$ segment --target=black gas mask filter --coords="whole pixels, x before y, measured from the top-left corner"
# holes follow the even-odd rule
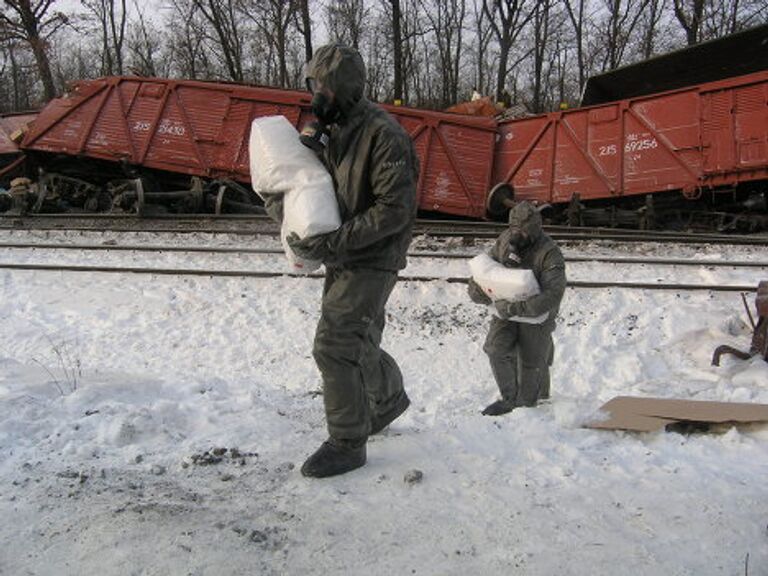
[[[324,93],[320,91],[314,92],[311,104],[312,111],[317,120],[311,122],[304,126],[300,134],[300,140],[304,145],[317,152],[322,151],[327,145],[330,135],[329,125],[338,121],[340,117],[340,111],[335,102]],[[310,89],[315,87],[308,82]]]

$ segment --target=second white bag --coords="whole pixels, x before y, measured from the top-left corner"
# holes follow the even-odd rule
[[[482,253],[468,261],[472,278],[493,301],[504,300],[515,302],[525,300],[540,293],[540,287],[533,272],[529,269],[513,268],[506,267],[492,258],[487,253]],[[536,317],[513,317],[508,320],[526,323],[539,324],[547,320],[548,312]],[[495,307],[491,306],[494,314],[498,316]]]

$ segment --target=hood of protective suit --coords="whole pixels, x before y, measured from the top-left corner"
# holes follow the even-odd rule
[[[508,223],[510,231],[520,231],[526,234],[531,242],[535,242],[542,234],[542,219],[540,214],[534,205],[526,201],[517,203],[510,211]]]
[[[348,117],[351,111],[359,101],[363,99],[365,80],[365,65],[358,51],[350,47],[340,44],[330,44],[318,48],[313,57],[306,65],[306,80],[313,80],[333,93],[335,102],[344,117]]]

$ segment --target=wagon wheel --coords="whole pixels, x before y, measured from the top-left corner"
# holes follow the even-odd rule
[[[205,194],[203,182],[201,178],[194,176],[191,180],[190,196],[187,198],[186,203],[189,212],[194,213],[198,213],[203,211],[203,209],[205,198]]]
[[[136,178],[132,181],[136,196],[136,201],[135,206],[137,215],[142,216],[145,214],[145,203],[144,186],[141,178]]]
[[[488,195],[486,202],[486,211],[493,219],[502,219],[506,217],[510,209],[514,204],[514,190],[512,186],[506,183],[499,183],[492,188]]]
[[[222,180],[217,182],[219,185],[215,206],[215,214],[223,214],[227,208],[236,212],[247,213],[256,213],[260,211],[260,207],[254,203],[252,195],[247,188],[234,181],[228,180]]]
[[[45,200],[48,193],[48,188],[47,183],[44,178],[38,184],[38,192],[37,197],[35,203],[32,208],[31,213],[39,213],[43,206]]]

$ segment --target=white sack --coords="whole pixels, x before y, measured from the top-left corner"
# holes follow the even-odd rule
[[[496,261],[484,252],[469,260],[469,267],[473,279],[493,301],[504,300],[515,302],[525,300],[540,293],[540,287],[532,271],[528,269],[509,268]],[[510,317],[509,321],[537,324],[543,323],[548,318],[548,312],[536,317]],[[495,306],[491,305],[492,312],[498,316]]]
[[[251,128],[249,147],[251,180],[254,191],[262,197],[269,194],[284,194],[281,240],[288,259],[294,269],[309,272],[319,267],[320,263],[299,258],[292,252],[285,239],[290,233],[295,233],[301,238],[330,232],[340,228],[341,222],[337,202],[330,174],[312,151],[300,143],[298,133],[284,116],[269,116],[254,119]]]

